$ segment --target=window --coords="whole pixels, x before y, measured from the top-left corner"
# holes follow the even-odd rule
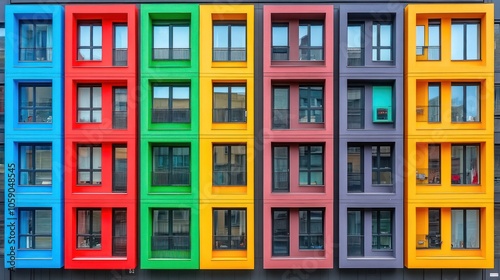
[[[347,212],[347,256],[349,257],[364,256],[364,237],[363,210],[349,209]]]
[[[289,159],[289,147],[285,146],[274,146],[273,149],[273,192],[288,192],[290,184]]]
[[[393,245],[392,246],[393,218],[393,211],[389,210],[372,210],[372,250],[385,250],[392,249]]]
[[[52,249],[52,209],[47,209],[21,208],[19,211],[19,249]]]
[[[113,209],[112,214],[113,223],[112,226],[112,233],[113,237],[112,244],[112,256],[127,256],[127,209]]]
[[[213,145],[213,186],[246,186],[246,145]]]
[[[102,120],[102,90],[100,86],[78,86],[78,122],[83,123],[100,123]]]
[[[77,209],[77,249],[85,249],[89,248],[94,249],[101,249],[101,210],[97,209]]]
[[[350,145],[348,147],[347,178],[347,191],[351,193],[364,192],[364,183],[363,160],[364,146]]]
[[[23,20],[19,22],[20,26],[20,34],[19,43],[20,41],[19,58],[20,61],[52,61],[52,22],[49,20],[42,21],[38,20],[31,21],[33,20],[25,21]]]
[[[90,22],[86,23],[78,23],[78,60],[102,60],[102,27],[100,22]]]
[[[190,209],[183,209],[165,208],[163,209],[153,209],[152,212],[153,218],[151,244],[151,248],[153,257],[164,257],[159,251],[172,251],[181,250],[188,251],[191,249],[190,244]],[[173,257],[175,256],[167,255],[169,257]]]
[[[190,146],[153,146],[153,171],[152,186],[178,185],[190,185]]]
[[[213,95],[213,107],[214,105],[213,114],[213,123],[232,122],[246,122],[246,87],[243,85],[236,85],[228,86],[218,85],[214,85],[213,90],[214,94]]]
[[[289,41],[288,36],[289,28],[287,23],[272,23],[272,60],[289,60]]]
[[[392,184],[392,172],[393,166],[392,147],[387,145],[377,145],[372,147],[372,184]]]
[[[20,165],[19,170],[19,185],[52,185],[52,144],[19,144],[19,161]]]
[[[272,243],[273,241],[272,250],[272,256],[289,256],[290,252],[290,232],[289,211],[280,209],[272,209],[273,220],[272,221]]]
[[[494,158],[494,179],[495,193],[500,193],[500,145],[496,144],[495,143]]]
[[[123,87],[114,87],[113,90],[113,129],[127,129],[127,89]]]
[[[480,122],[480,84],[452,84],[451,88],[452,94],[452,122]]]
[[[428,234],[427,236],[428,248],[441,248],[442,241],[441,240],[441,210],[439,209],[434,209],[430,208],[429,210],[428,208]]]
[[[127,147],[124,145],[113,145],[113,183],[112,188],[113,192],[127,192]]]
[[[4,65],[5,61],[5,30],[4,23],[0,23],[0,73],[4,73],[5,71]],[[0,248],[0,253],[1,253],[3,249],[3,245],[1,245]]]
[[[20,96],[19,113],[19,122],[52,123],[52,86],[49,84],[35,84],[31,85],[27,84],[21,84],[19,87]]]
[[[479,145],[452,145],[451,150],[451,164],[452,164],[451,168],[452,172],[451,179],[451,183],[455,185],[479,185],[480,181],[479,151]]]
[[[372,87],[372,103],[373,123],[392,123],[393,121],[392,115],[393,91],[393,87],[389,85],[378,85]]]
[[[304,123],[323,123],[323,86],[299,86],[299,99],[300,97],[299,106],[299,122]]]
[[[214,21],[213,26],[213,61],[246,61],[246,22],[234,22]]]
[[[364,66],[364,23],[349,23],[347,31],[348,32],[347,37],[347,50],[348,54],[347,56],[348,60],[347,65],[350,66]]]
[[[453,20],[451,27],[451,60],[480,60],[480,23],[475,21],[461,21]]]
[[[246,220],[246,209],[213,209],[213,249],[218,250],[224,250],[228,249],[237,250],[247,250],[247,238],[246,231],[247,233]]]
[[[452,209],[451,226],[452,226],[451,235],[452,249],[480,249],[480,213],[479,209]]]
[[[347,108],[348,112],[347,121],[347,129],[364,129],[364,87],[356,87],[350,86],[347,90],[347,100],[348,104]]]
[[[303,209],[299,211],[299,249],[324,249],[324,209]]]
[[[184,22],[180,22],[164,23],[158,22],[153,24],[153,60],[190,60],[190,27],[188,23]]]
[[[374,22],[372,29],[372,61],[392,61],[392,23],[384,22]]]
[[[429,83],[428,86],[428,122],[440,122],[440,84],[438,83]]]
[[[429,144],[428,147],[428,168],[427,179],[429,184],[440,184],[441,182],[441,178],[440,174],[441,170],[440,148],[441,148],[440,144]]]
[[[416,27],[416,52],[417,56],[424,56],[428,60],[440,60],[440,24],[441,26],[440,20],[432,20],[428,22],[427,30],[428,32],[428,44],[425,43],[425,30],[426,26],[421,25]]]
[[[80,145],[77,147],[78,159],[78,185],[101,185],[101,179],[102,173],[101,164],[101,146],[92,146]]]
[[[272,129],[290,129],[290,116],[289,91],[290,91],[289,87],[273,87],[273,120]]]
[[[494,37],[495,43],[494,54],[494,58],[495,72],[500,72],[500,23],[498,22],[494,24]]]
[[[113,52],[113,66],[127,66],[128,40],[128,27],[123,24],[116,24],[113,26],[114,30],[114,38],[113,45],[114,43]]]
[[[158,84],[153,86],[153,102],[152,123],[190,123],[190,89],[189,85],[185,85],[179,84],[180,85],[168,84]]]
[[[299,27],[299,46],[300,60],[323,60],[323,22],[300,22]]]
[[[307,145],[303,146],[299,146],[299,185],[323,185],[324,159],[324,155],[323,146],[317,145]]]

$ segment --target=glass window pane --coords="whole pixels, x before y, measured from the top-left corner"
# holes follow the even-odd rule
[[[348,48],[361,48],[361,25],[351,25],[349,26],[348,27]]]
[[[392,45],[392,25],[388,24],[382,24],[384,25],[380,25],[380,46],[389,47]]]
[[[452,226],[452,241],[451,239],[452,244],[452,248],[464,248],[464,223],[463,210],[452,210],[452,215],[451,220]]]
[[[115,26],[115,48],[127,48],[128,42],[128,34],[127,30],[128,30],[127,26]]]
[[[288,46],[288,27],[286,26],[273,26],[272,29],[272,46]]]
[[[78,169],[89,169],[90,167],[90,147],[78,147]]]
[[[228,46],[229,41],[228,37],[229,31],[228,32],[229,27],[227,26],[223,26],[215,25],[213,28],[214,32],[213,39],[214,48],[227,48]]]
[[[309,46],[308,31],[308,26],[306,25],[300,25],[299,28],[299,45],[300,47],[304,47]]]
[[[466,109],[467,121],[479,121],[479,87],[477,86],[466,86]]]
[[[479,59],[479,29],[479,25],[477,24],[467,24],[466,27],[466,59],[470,60]]]
[[[95,108],[101,108],[102,106],[102,98],[101,87],[93,87],[92,89],[93,97],[92,103],[93,102],[92,107]]]
[[[93,34],[92,32],[93,39],[92,44],[94,47],[98,47],[102,46],[102,27],[99,25],[94,25],[93,28]]]
[[[429,25],[429,39],[428,37],[429,44],[427,45],[432,46],[440,46],[440,25],[434,24],[433,25]]]
[[[153,48],[169,48],[169,39],[170,41],[169,32],[169,26],[154,26],[153,29]]]
[[[231,26],[231,48],[245,48],[246,46],[246,26]]]
[[[323,26],[321,25],[311,25],[310,30],[311,34],[310,35],[311,37],[310,42],[310,46],[317,47],[322,47],[323,45]]]
[[[479,214],[479,210],[471,209],[467,209],[466,212],[466,238],[467,236],[466,247],[469,248],[478,248],[480,247],[479,240],[479,233],[480,225]]]
[[[90,88],[86,87],[79,87],[78,90],[78,107],[81,108],[90,108]]]
[[[102,50],[100,49],[94,49],[92,50],[93,60],[101,60],[102,58]]]
[[[173,48],[183,48],[187,49],[191,46],[189,46],[190,38],[190,30],[189,26],[174,26],[173,29],[173,37],[174,39],[172,43],[173,43]]]
[[[79,46],[90,46],[90,28],[92,27],[88,26],[80,25],[79,28]]]
[[[425,46],[425,26],[419,26],[421,25],[417,26],[416,27],[416,46],[419,47]],[[420,53],[417,52],[417,55],[419,55],[423,54],[423,50],[422,49]]]
[[[374,24],[372,28],[372,47],[375,47],[379,46],[379,39],[378,35],[379,31],[379,25]],[[376,57],[375,55],[374,58]],[[376,60],[375,58],[374,60]]]
[[[464,28],[463,24],[452,24],[451,37],[451,59],[454,60],[463,60],[464,58]]]
[[[464,120],[463,111],[464,113],[464,87],[462,86],[452,86],[452,122],[460,122]]]

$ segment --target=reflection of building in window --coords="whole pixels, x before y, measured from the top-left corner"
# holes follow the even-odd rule
[[[479,184],[480,173],[479,158],[479,145],[452,145],[451,150],[452,175],[451,182],[453,184],[469,184],[475,185]]]
[[[22,20],[20,23],[20,32],[19,59],[21,61],[52,61],[52,24],[50,20],[26,20]]]
[[[19,249],[52,249],[52,210],[50,209],[21,208],[19,211]]]
[[[101,249],[101,209],[77,209],[77,248],[92,248]]]
[[[299,249],[324,249],[324,209],[300,209],[299,212]]]
[[[451,235],[452,248],[455,249],[465,248],[470,249],[479,249],[480,247],[479,239],[480,229],[480,209],[452,209],[451,217],[452,237]]]
[[[246,234],[247,230],[246,225],[246,209],[213,209],[213,233],[214,237],[213,242],[213,249],[217,250],[230,249],[246,249]]]
[[[100,185],[102,176],[102,150],[101,146],[95,145],[92,146],[88,145],[80,145],[77,147],[78,163],[78,184],[81,185],[87,184],[90,185]]]
[[[153,258],[190,258],[190,209],[183,209],[165,208],[163,209],[152,209],[152,216],[153,222],[152,226],[151,249]]]
[[[46,122],[48,123],[52,122],[52,86],[49,84],[21,84],[19,87],[19,122],[33,122],[42,123]]]
[[[19,144],[19,165],[20,163],[19,172],[19,185],[52,185],[52,148],[51,144],[40,144]]]
[[[213,185],[216,186],[245,186],[246,184],[246,145],[213,145]]]

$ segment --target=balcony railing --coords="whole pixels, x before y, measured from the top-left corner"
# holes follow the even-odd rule
[[[323,57],[323,47],[299,47],[299,52],[300,54],[299,59],[301,60],[316,61],[320,61],[324,60]]]
[[[279,46],[277,47],[272,47],[272,58],[270,58],[274,61],[288,61],[289,59],[289,47],[287,46]]]
[[[347,115],[348,113],[347,122],[347,128],[350,129],[363,129],[364,127],[364,121],[365,111],[364,109],[354,108],[348,108],[348,110]]]
[[[187,170],[182,170],[166,171],[156,171],[152,172],[152,185],[155,186],[182,185],[190,185],[190,171],[186,169]]]
[[[153,109],[152,112],[152,123],[190,123],[190,109]]]
[[[230,185],[245,186],[246,184],[246,172],[242,171],[214,171],[213,174],[213,185],[218,186],[232,186]]]
[[[116,129],[126,129],[127,127],[127,112],[125,111],[113,111],[113,128]]]
[[[417,46],[416,48],[416,52],[417,56],[426,56],[426,60],[432,61],[435,60],[440,60],[440,46]]]
[[[246,237],[244,236],[235,236],[221,235],[217,235],[213,237],[213,244],[214,248],[212,249],[221,250],[234,249],[245,250],[246,248]]]
[[[349,172],[347,176],[347,191],[350,193],[360,193],[364,191],[364,185],[363,183],[364,179],[363,174],[362,172],[358,172],[354,173],[355,172]]]
[[[213,109],[213,122],[216,123],[239,122],[246,122],[246,109]]]
[[[126,192],[127,190],[127,173],[125,172],[121,172],[115,171],[113,174],[113,182],[112,191],[115,192]]]
[[[289,129],[290,127],[290,116],[289,109],[273,109],[273,126],[271,126],[275,129]]]
[[[440,106],[417,106],[416,109],[416,121],[419,122],[430,122],[434,123],[436,122],[440,122]]]
[[[157,236],[151,236],[151,251],[172,250],[190,250],[190,235],[166,236]]]
[[[127,64],[128,49],[126,48],[115,48],[117,49],[113,49],[113,65],[116,66],[126,66]]]
[[[416,175],[416,183],[419,185],[437,185],[441,184],[440,168],[417,168]]]
[[[363,66],[364,64],[364,48],[358,47],[360,48],[349,48],[347,49],[348,59],[347,65],[350,66]]]
[[[189,60],[190,58],[190,48],[153,48],[153,60]]]
[[[289,235],[279,235],[275,234],[274,236],[273,234],[273,247],[272,252],[273,256],[288,256],[289,254],[290,243],[290,239]]]
[[[364,236],[362,235],[348,235],[347,238],[347,256],[363,256],[364,254]]]
[[[52,61],[52,48],[20,48],[19,51],[19,56],[20,54],[19,60],[22,61]]]
[[[246,49],[244,48],[234,48],[230,49],[226,48],[214,48],[213,51],[213,61],[246,61]]]
[[[288,171],[283,171],[279,172],[274,170],[273,175],[273,191],[289,191],[289,187],[290,183],[289,180],[290,176]]]
[[[112,247],[112,255],[115,256],[127,256],[127,240],[126,236],[113,236],[112,241],[113,242]]]

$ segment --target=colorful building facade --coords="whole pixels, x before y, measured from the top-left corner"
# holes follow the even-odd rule
[[[494,39],[494,4],[481,3],[307,3],[163,3],[91,4],[70,2],[58,4],[6,4],[5,23],[6,36],[5,59],[5,120],[4,265],[20,275],[43,268],[56,269],[66,276],[102,270],[125,277],[153,279],[163,273],[193,278],[225,276],[309,278],[343,276],[357,280],[378,268],[380,280],[419,276],[421,271],[443,271],[468,269],[460,279],[478,279],[488,269],[498,270],[494,255],[494,104]]]

